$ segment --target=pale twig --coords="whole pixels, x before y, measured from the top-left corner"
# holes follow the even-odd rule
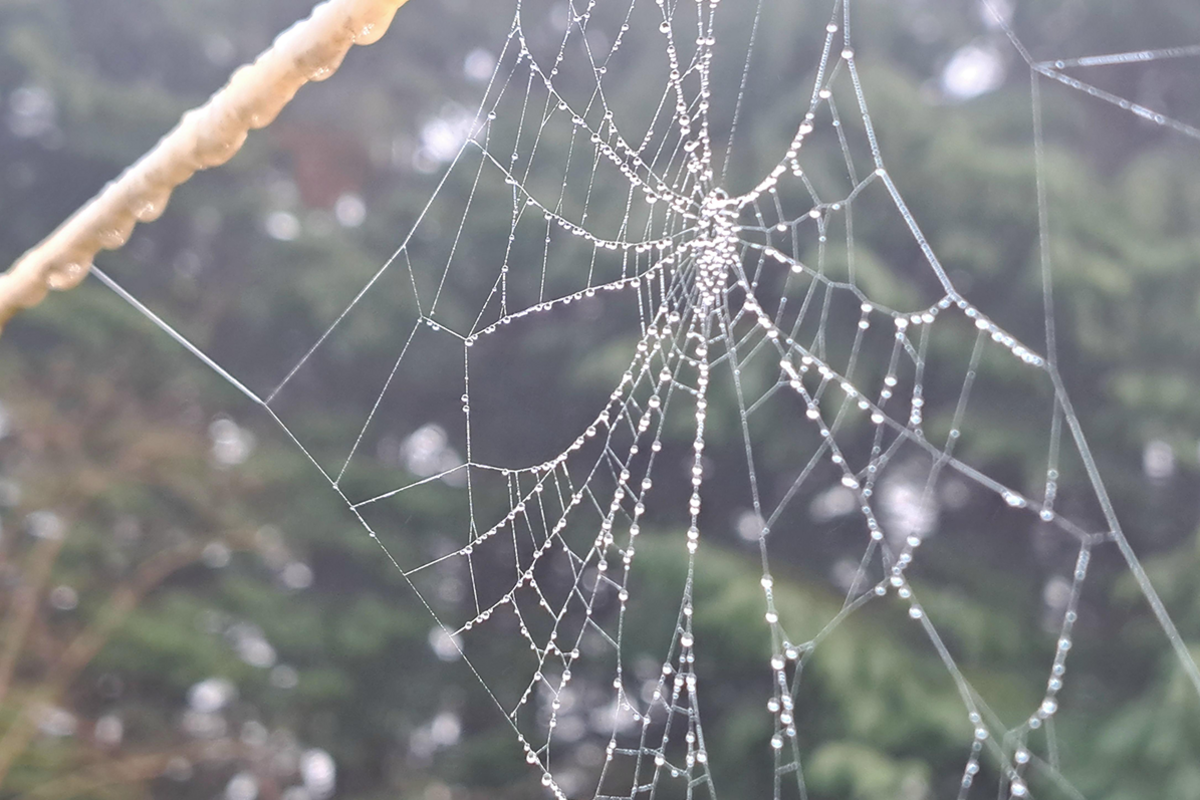
[[[305,82],[323,80],[336,71],[352,44],[372,44],[386,32],[396,11],[408,0],[328,0],[315,8],[310,16],[285,31],[255,61],[236,70],[228,83],[202,106],[187,113],[157,145],[0,276],[0,326],[18,310],[38,304],[50,290],[70,289],[83,280],[99,250],[121,248],[138,222],[155,220],[162,213],[174,189],[200,170],[226,163],[241,147],[250,130],[269,125]]]

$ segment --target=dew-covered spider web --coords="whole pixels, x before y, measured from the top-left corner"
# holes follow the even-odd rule
[[[808,797],[806,754],[813,748],[805,667],[868,606],[891,605],[932,656],[961,702],[962,768],[958,796],[1083,797],[1061,765],[1056,726],[1090,562],[1097,553],[1114,553],[1131,575],[1192,687],[1200,693],[1200,670],[1126,539],[1056,365],[1053,228],[1044,175],[1043,100],[1050,87],[1146,120],[1200,146],[1200,129],[1103,89],[1103,70],[1116,65],[1172,62],[1200,55],[1196,47],[1040,60],[1011,31],[1009,9],[988,7],[990,22],[1031,74],[1030,156],[1038,167],[1027,201],[1038,210],[1044,324],[1035,340],[1020,340],[990,314],[986,300],[957,289],[883,157],[888,131],[875,128],[855,43],[856,10],[851,0],[832,1],[825,26],[805,32],[818,44],[818,63],[802,65],[770,124],[787,126],[787,148],[739,162],[732,154],[757,140],[741,109],[755,78],[756,37],[765,35],[779,4],[730,0],[518,0],[482,101],[437,189],[391,258],[363,285],[348,287],[324,333],[281,366],[278,385],[256,391],[193,346],[105,275],[98,275],[276,419],[435,617],[441,640],[480,685],[548,792],[559,798],[719,797],[706,705],[733,691],[754,692],[772,727],[763,755],[774,797]],[[1069,556],[1044,661],[1044,689],[1017,720],[998,714],[961,661],[909,574],[929,550],[930,510],[948,479],[997,498],[1014,525],[1042,526]],[[706,679],[705,665],[728,644],[703,637],[697,624],[711,495],[737,495],[748,510],[737,526],[761,558],[757,624],[770,649],[753,686],[727,687]],[[618,325],[602,353],[610,393],[586,408],[509,397],[521,380],[519,344],[532,335],[567,338],[571,325]],[[975,435],[976,377],[986,364],[1028,391],[1018,426],[1044,446],[1044,467],[1036,491],[1016,486],[961,456]],[[374,386],[354,438],[334,440],[300,430],[290,415],[296,399],[316,390],[323,353],[352,345],[368,332],[387,341],[390,355],[367,379]],[[405,441],[407,469],[386,485],[356,478],[356,465],[375,456],[390,407],[414,387],[414,363],[430,363],[461,377],[461,399],[440,418],[456,421]],[[841,600],[822,612],[782,597],[776,584],[793,563],[810,504],[814,514],[837,518]],[[435,558],[403,545],[407,510],[426,501],[456,508],[441,525],[453,543]],[[523,412],[579,418],[578,430],[549,453],[522,447],[507,428]],[[706,449],[714,425],[731,432],[744,451],[744,474],[711,476]],[[603,740],[604,758],[584,783],[562,770],[579,740],[580,715]],[[656,105],[630,105],[614,79],[655,87]],[[1057,495],[1065,473],[1091,490],[1064,509]],[[462,603],[439,603],[436,592],[450,574],[466,586]],[[749,39],[722,38],[722,18],[753,18]],[[866,245],[887,237],[904,243],[883,266]],[[766,452],[794,466],[782,482],[762,468]],[[650,556],[678,567],[662,576],[641,564]],[[477,230],[507,230],[507,239],[480,244]],[[649,51],[626,46],[633,30],[655,43]],[[488,644],[498,638],[521,643],[498,657]],[[768,164],[754,175],[739,174],[741,163]]]

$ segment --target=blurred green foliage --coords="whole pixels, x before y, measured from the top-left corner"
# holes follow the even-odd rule
[[[14,320],[0,343],[0,399],[13,429],[2,441],[0,596],[13,671],[0,688],[0,798],[235,798],[232,779],[252,774],[262,800],[297,800],[301,758],[319,748],[334,756],[338,798],[519,798],[542,796],[507,723],[463,664],[438,658],[433,621],[406,581],[276,425],[100,285],[88,284]],[[252,388],[268,390],[396,248],[440,178],[414,165],[423,124],[478,101],[484,87],[464,74],[464,59],[478,47],[495,54],[512,11],[507,3],[413,0],[383,43],[353,54],[335,80],[306,89],[274,128],[254,136],[236,160],[179,191],[166,215],[102,265]],[[1195,532],[1200,380],[1200,151],[1194,142],[1044,83],[1047,188],[1060,370],[1127,533],[1193,653],[1200,647],[1200,541]],[[0,250],[9,261],[35,242],[308,8],[304,0],[15,0],[0,5],[0,92],[7,124],[0,132]],[[1029,87],[1024,67],[967,0],[871,1],[857,5],[855,34],[865,89],[889,170],[957,286],[1022,341],[1044,343]],[[955,796],[973,732],[952,677],[902,607],[874,602],[831,629],[806,663],[796,712],[810,798],[872,800]],[[1029,743],[1088,798],[1200,798],[1200,703],[1124,564],[1108,544],[1094,551],[1052,755],[1040,738]],[[1045,599],[1055,576],[1070,572],[1076,549],[983,491],[968,491],[911,568],[912,580],[961,672],[1006,725],[1017,725],[1040,701],[1058,630]],[[709,412],[707,534],[696,578],[695,617],[711,767],[724,797],[771,796],[769,678],[758,555],[734,530],[746,507],[745,458],[732,389],[715,384]],[[612,305],[594,318],[552,316],[520,330],[515,348],[479,359],[470,379],[512,394],[491,420],[514,464],[538,459],[577,435],[630,361],[636,318]],[[396,356],[395,320],[413,312],[406,287],[385,283],[283,400],[286,421],[320,457],[345,451]],[[828,4],[767,1],[728,182],[742,191],[775,164],[807,99]],[[985,357],[957,455],[1035,497],[1044,478],[1052,393],[1005,358]],[[1016,4],[1013,26],[1040,58],[1200,42],[1200,7],[1186,0],[1087,3],[1049,0]],[[777,607],[811,638],[843,607],[835,569],[848,551],[849,523],[808,516],[810,492],[795,501],[773,562]],[[383,455],[423,425],[457,420],[461,350],[415,347],[393,408],[344,479],[362,497],[396,486],[397,465]],[[658,668],[686,576],[678,520],[665,516],[648,522],[623,642],[641,681]],[[879,198],[863,198],[856,219],[856,281],[873,298],[899,308],[919,307],[933,287],[909,234]],[[386,546],[405,565],[436,559],[464,520],[460,493],[438,486],[394,506]],[[1107,67],[1102,87],[1200,121],[1195,59]],[[796,409],[779,404],[755,419],[762,484],[786,488],[817,441],[795,430]],[[1001,48],[1009,77],[996,91],[960,104],[941,97],[937,79],[954,51],[973,42]],[[974,333],[965,326],[932,341],[928,376],[929,431],[946,434]],[[467,645],[470,658],[498,670],[489,687],[502,694],[524,688],[519,638],[500,631]],[[627,73],[611,82],[614,103],[653,108],[662,85],[637,78],[655,31],[629,31]],[[461,252],[486,275],[510,223],[502,201],[484,208]],[[471,177],[454,172],[420,232],[430,253],[455,230]],[[1079,459],[1066,452],[1059,508],[1104,530]],[[439,614],[463,607],[473,577],[437,569],[415,580]],[[720,12],[728,42],[748,40],[756,3],[724,0]],[[606,738],[591,731],[573,752],[589,797]],[[474,315],[480,290],[467,274],[448,289],[446,314]],[[331,207],[341,192],[365,199],[363,226],[338,226]],[[1167,443],[1175,469],[1152,481],[1144,465],[1149,442]],[[814,180],[837,180],[841,156],[831,148],[813,163]],[[291,242],[263,233],[276,212],[302,223]],[[1079,797],[1034,772],[1035,797]],[[211,713],[189,692],[235,686]],[[736,97],[740,69],[720,72],[717,97]],[[692,433],[683,414],[666,443],[686,452]],[[221,458],[222,430],[246,457]],[[986,760],[977,792],[987,792],[998,766]],[[500,509],[505,494],[480,490],[479,504]],[[830,247],[830,270],[845,268],[846,254]],[[751,364],[744,382],[775,380]]]

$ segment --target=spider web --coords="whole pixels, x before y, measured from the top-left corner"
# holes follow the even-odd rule
[[[771,715],[774,797],[807,797],[798,707],[805,665],[846,620],[869,603],[898,603],[925,637],[959,693],[967,728],[960,798],[990,769],[1003,796],[1031,797],[1037,785],[1069,797],[1082,796],[1061,772],[1054,726],[1090,559],[1099,548],[1119,551],[1198,693],[1200,672],[1120,527],[1056,365],[1048,208],[1043,166],[1042,91],[1052,82],[1196,140],[1198,129],[1079,78],[1105,66],[1197,56],[1200,48],[1177,48],[1047,61],[1035,60],[997,10],[992,16],[1030,70],[1045,317],[1042,343],[1021,342],[955,287],[884,162],[854,52],[851,1],[832,2],[813,82],[789,121],[796,133],[762,178],[742,192],[729,188],[738,123],[764,7],[727,0],[570,0],[560,37],[544,34],[550,4],[520,0],[470,132],[409,235],[268,394],[254,393],[100,271],[96,274],[276,419],[412,587],[510,726],[542,784],[557,797],[634,798],[659,794],[716,797],[701,709],[703,640],[694,628],[697,558],[704,548],[709,401],[718,391],[737,405],[752,529],[761,557],[762,624],[771,641],[766,706]],[[1043,696],[1017,726],[1006,725],[968,678],[908,578],[928,531],[884,509],[887,474],[916,466],[923,489],[913,505],[918,516],[948,473],[1001,498],[1014,515],[1049,526],[1075,553]],[[637,342],[611,395],[557,452],[513,460],[493,413],[507,389],[477,377],[479,363],[506,358],[513,332],[560,324],[563,309],[599,301],[637,316]],[[465,444],[465,459],[436,464],[420,478],[363,493],[354,471],[417,358],[435,358],[463,375],[460,425],[450,436]],[[831,489],[852,502],[844,546],[856,553],[840,607],[826,619],[789,618],[777,600],[771,559],[802,497]],[[395,358],[378,371],[374,399],[353,442],[304,441],[287,419],[289,394],[304,392],[314,361],[368,321],[387,327]],[[1047,446],[1043,490],[1030,497],[955,455],[970,435],[973,384],[984,362],[1009,364],[1009,375],[1043,400],[1026,418]],[[908,308],[888,308],[862,275],[865,242],[888,226],[906,235],[920,262]],[[665,530],[685,575],[673,610],[639,607],[637,566],[648,518]],[[461,537],[443,554],[431,560],[404,546],[396,505],[422,493],[452,498],[460,513],[444,523]],[[581,703],[608,729],[605,760],[592,787],[565,786],[559,767],[577,737],[562,731]],[[717,20],[734,7],[755,17],[749,44],[727,46],[743,55],[735,105],[716,139],[722,45]],[[625,107],[606,77],[626,58],[663,87],[655,108]],[[687,492],[678,497],[655,495],[668,438],[683,425],[689,432]],[[651,678],[630,661],[629,630],[652,613],[667,616]],[[1056,504],[1061,473],[1070,468],[1087,477],[1096,513],[1066,514]],[[780,445],[790,448],[798,468],[782,492],[764,485],[761,450]],[[528,647],[523,660],[497,665],[485,658],[487,636],[519,636]],[[429,599],[449,572],[466,576],[470,599],[456,611]],[[949,429],[930,430],[930,380],[959,387],[948,406]],[[626,33],[638,26],[660,33],[657,53],[626,53]],[[510,232],[503,252],[481,251],[471,232],[498,224]],[[795,429],[773,431],[759,423],[768,408],[791,412]],[[445,190],[454,179],[469,187],[461,196]]]

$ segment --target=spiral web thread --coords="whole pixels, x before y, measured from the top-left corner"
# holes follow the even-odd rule
[[[734,195],[722,188],[737,120],[723,152],[709,134],[718,12],[734,12],[732,0],[571,0],[558,44],[541,54],[526,35],[533,0],[520,1],[470,135],[446,175],[467,175],[472,188],[436,259],[410,235],[275,389],[261,399],[103,273],[99,277],[269,413],[300,447],[416,591],[510,724],[533,768],[554,796],[649,797],[671,782],[689,797],[716,797],[702,721],[692,613],[696,556],[703,540],[704,453],[710,383],[728,379],[737,402],[762,561],[763,623],[769,632],[775,797],[807,795],[794,711],[804,665],[830,633],[862,606],[894,597],[923,632],[955,684],[972,729],[959,797],[967,797],[986,759],[996,768],[1001,796],[1032,797],[1034,773],[1068,797],[1082,797],[1061,773],[1053,724],[1090,557],[1098,547],[1119,550],[1198,693],[1200,672],[1124,536],[1056,368],[1047,203],[1042,167],[1041,90],[1050,80],[1196,140],[1198,129],[1073,77],[1107,65],[1195,57],[1200,48],[1178,48],[1042,62],[1033,58],[997,12],[994,18],[1030,70],[1045,313],[1045,350],[1020,342],[955,288],[884,164],[853,51],[851,0],[833,2],[810,95],[787,151],[751,191]],[[906,576],[920,549],[921,535],[890,535],[874,504],[881,474],[907,452],[927,458],[924,504],[942,473],[956,474],[1057,532],[1078,552],[1043,700],[1017,728],[1006,727],[967,679]],[[561,453],[542,464],[513,468],[472,457],[472,425],[487,409],[472,408],[471,353],[508,327],[608,293],[636,302],[641,336],[621,381],[592,422]],[[411,285],[414,324],[397,335],[397,356],[348,455],[331,467],[287,427],[274,407],[293,379],[391,274]],[[466,462],[371,497],[351,497],[341,482],[406,362],[428,336],[451,342],[463,352]],[[651,692],[639,691],[621,652],[641,521],[650,504],[667,422],[677,410],[693,427],[690,486],[679,545],[688,570],[672,636]],[[840,611],[812,638],[796,640],[776,606],[768,544],[801,490],[828,478],[853,494],[865,544]],[[1029,498],[956,457],[979,364],[996,353],[1017,362],[1021,381],[1048,383],[1053,393],[1044,491]],[[854,211],[867,198],[888,203],[918,248],[942,295],[926,307],[901,311],[876,303],[856,281]],[[464,544],[427,563],[405,564],[393,556],[369,515],[387,502],[438,481],[460,486],[470,523]],[[659,106],[628,139],[606,94],[606,76],[633,25],[658,24],[667,72]],[[820,437],[789,488],[773,506],[760,490],[753,422],[757,409],[782,398],[804,409],[797,422]],[[610,712],[606,760],[594,787],[564,787],[556,767],[571,745],[557,732],[589,663],[602,663],[612,683],[589,689],[589,704]],[[486,264],[487,283],[473,315],[447,309],[447,293],[469,243],[478,193],[501,180],[510,202],[509,247]],[[947,436],[939,442],[926,435],[924,383],[933,337],[939,328],[976,331]],[[510,699],[494,692],[482,666],[471,662],[472,639],[502,618],[524,638],[531,656],[524,693]],[[1060,454],[1075,449],[1106,524],[1100,531],[1055,510]],[[462,620],[436,614],[419,581],[449,563],[462,566],[472,588],[471,610]],[[842,157],[847,189],[836,196],[817,186],[806,169],[806,145],[824,135]],[[498,479],[508,492],[507,512],[497,518],[475,507],[479,486]],[[738,7],[756,15],[737,102],[740,109],[763,8]],[[839,434],[870,424],[871,447],[859,453]],[[624,194],[615,216],[592,195],[615,184]],[[748,385],[742,377],[765,363],[778,377],[766,386]],[[555,125],[570,129],[565,154],[542,142]],[[559,72],[588,75],[587,91],[560,88]],[[862,355],[879,345],[885,374],[869,374]],[[541,572],[552,559],[570,577],[557,588]],[[831,268],[834,233],[844,234],[842,274]],[[426,225],[446,184],[445,177],[413,230]],[[604,17],[610,42],[591,34]],[[520,252],[533,241],[540,258]]]

